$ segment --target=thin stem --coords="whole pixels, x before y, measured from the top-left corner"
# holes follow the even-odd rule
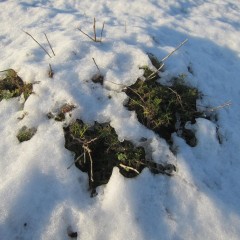
[[[93,38],[89,35],[84,32],[79,28],[78,29],[78,30],[88,37],[90,39],[95,42],[95,39]]]
[[[67,167],[67,169],[70,169],[72,166],[73,165],[80,160],[80,159],[84,154],[83,152],[76,160]]]
[[[55,56],[55,53],[52,47],[46,34],[45,32],[44,34],[45,36],[51,50],[54,56]]]
[[[30,34],[29,33],[24,31],[27,35],[28,35],[41,47],[50,58],[53,58],[51,56],[48,52],[36,39]]]
[[[102,30],[101,31],[100,42],[102,42],[103,30],[104,30],[105,22],[103,22]]]
[[[160,61],[163,62],[165,61],[174,53],[188,41],[188,39],[186,39],[178,46],[176,47],[178,48],[176,48],[165,57]]]
[[[94,58],[92,58],[99,72],[100,74],[100,70]]]
[[[94,34],[94,41],[96,42],[97,41],[96,34],[96,20],[94,16],[93,30]]]

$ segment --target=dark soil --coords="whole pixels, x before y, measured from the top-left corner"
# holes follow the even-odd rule
[[[169,164],[164,166],[145,159],[145,151],[143,147],[135,147],[131,142],[127,141],[120,142],[116,133],[109,123],[100,124],[96,122],[92,127],[85,124],[80,120],[76,120],[75,122],[64,128],[65,140],[65,147],[69,150],[75,153],[75,166],[84,172],[87,172],[89,177],[89,187],[91,191],[91,195],[94,196],[96,192],[96,187],[97,187],[103,184],[107,184],[112,174],[113,167],[118,167],[121,174],[127,178],[135,177],[140,174],[144,167],[148,167],[154,174],[160,173],[170,175],[176,170],[174,165]]]

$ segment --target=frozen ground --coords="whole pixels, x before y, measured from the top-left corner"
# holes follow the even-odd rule
[[[239,101],[240,97],[240,6],[238,0],[220,0],[216,1],[196,0],[153,0],[91,1],[57,0],[53,1],[7,0],[0,0],[0,70],[13,68],[24,81],[34,83],[34,92],[26,102],[23,110],[19,98],[0,101],[0,240],[19,239],[68,239],[67,231],[78,232],[78,239],[88,240],[155,239],[171,240],[190,239],[240,239],[240,177],[239,173],[240,165],[240,123]],[[161,59],[187,37],[188,42],[166,62],[166,70],[162,76],[164,81],[182,73],[187,74],[189,83],[201,90],[204,96],[199,105],[216,107],[230,100],[232,106],[217,110],[218,120],[216,124],[204,119],[198,119],[194,126],[190,126],[196,131],[198,142],[197,147],[191,148],[180,138],[173,136],[178,155],[173,155],[164,141],[138,123],[134,114],[127,111],[122,105],[126,98],[125,94],[116,92],[117,86],[108,82],[103,90],[87,81],[98,71],[91,58],[95,59],[106,80],[124,84],[133,84],[142,73],[138,66],[151,65],[145,52],[151,52]],[[154,161],[176,163],[178,172],[172,177],[158,175],[154,176],[146,168],[138,178],[126,179],[115,168],[109,184],[98,188],[98,197],[90,198],[87,189],[87,176],[74,167],[66,170],[73,160],[73,156],[64,146],[63,123],[47,119],[46,114],[65,103],[76,105],[72,118],[81,117],[85,122],[102,121],[110,121],[121,139],[136,141],[143,136],[151,139]],[[78,27],[92,35],[92,21],[96,17],[98,30],[105,23],[102,43],[95,43],[78,31]],[[24,125],[37,128],[37,133],[31,140],[20,144],[16,137],[18,130]],[[50,51],[43,33],[47,33],[56,55],[51,58],[29,37],[23,31],[29,32]],[[50,62],[55,73],[53,80],[48,77],[48,68]],[[24,112],[28,113],[23,120],[17,120]],[[222,140],[222,144],[219,144],[216,127]],[[112,94],[112,99],[108,99],[108,94]],[[187,71],[190,65],[192,74]]]

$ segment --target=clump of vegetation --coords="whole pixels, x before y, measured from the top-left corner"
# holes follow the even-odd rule
[[[37,130],[36,128],[29,128],[25,126],[23,126],[19,131],[17,135],[17,137],[20,143],[26,141],[30,140],[35,134]]]
[[[8,99],[20,96],[22,93],[26,101],[32,92],[32,84],[30,83],[27,84],[23,82],[23,81],[17,74],[13,69],[8,69],[0,72],[4,73],[2,78],[0,78],[0,101],[4,99]]]
[[[127,141],[120,142],[116,133],[109,123],[105,123],[101,124],[96,121],[93,126],[86,125],[80,120],[76,120],[76,121],[64,128],[65,140],[65,147],[69,150],[75,152],[75,165],[82,171],[88,173],[89,179],[89,186],[93,196],[96,192],[96,187],[100,185],[105,184],[109,181],[114,166],[118,167],[120,169],[120,173],[126,177],[134,177],[141,173],[144,167],[149,167],[152,172],[157,173],[161,173],[170,175],[176,168],[172,165],[165,166],[148,161],[145,158],[145,151],[143,147],[135,147],[131,142]]]
[[[204,115],[196,109],[196,100],[202,96],[196,88],[188,87],[184,82],[184,74],[177,77],[172,80],[172,86],[166,86],[161,84],[156,81],[157,77],[153,71],[146,67],[144,70],[144,76],[146,80],[138,79],[135,84],[125,89],[126,94],[130,97],[125,106],[130,110],[136,112],[139,122],[153,130],[169,142],[171,141],[171,134],[174,132],[179,132],[189,145],[194,146],[196,145],[196,139],[193,132],[185,128],[186,122],[190,121],[194,123],[196,118]]]
[[[71,104],[65,103],[67,104],[64,104],[60,107],[56,113],[49,112],[47,115],[48,118],[50,119],[54,119],[56,121],[64,121],[66,117],[65,115],[68,113],[70,114],[71,111],[75,108],[77,107]]]

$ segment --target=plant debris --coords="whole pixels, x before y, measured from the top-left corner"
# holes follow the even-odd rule
[[[173,79],[173,83],[171,87],[162,85],[156,81],[157,76],[156,76],[150,80],[146,80],[138,79],[135,84],[132,85],[124,90],[129,99],[125,106],[131,111],[135,111],[139,122],[146,126],[147,128],[151,129],[161,136],[169,143],[171,142],[171,134],[174,132],[178,132],[186,141],[191,146],[195,146],[197,142],[196,138],[193,132],[185,128],[185,123],[189,121],[194,124],[197,117],[203,117],[203,113],[199,112],[196,107],[196,101],[201,95],[196,88],[192,88],[184,84],[184,75],[180,75],[179,77]],[[150,68],[145,68],[144,77],[147,77],[152,74]]]
[[[134,177],[140,174],[144,167],[148,167],[154,174],[160,173],[170,175],[176,170],[175,166],[171,164],[164,166],[145,159],[145,151],[143,147],[135,147],[131,142],[127,141],[120,142],[116,133],[109,123],[105,123],[101,124],[96,121],[93,126],[86,125],[80,120],[76,120],[76,121],[64,128],[65,142],[65,147],[69,150],[75,152],[75,165],[82,171],[88,173],[89,179],[89,186],[93,196],[95,195],[97,187],[108,182],[111,176],[113,168],[115,166],[119,168],[121,174],[126,177]]]
[[[37,130],[36,128],[29,128],[25,126],[23,126],[19,131],[17,135],[17,137],[20,143],[26,141],[30,140],[35,134]]]
[[[54,119],[56,121],[64,121],[66,117],[65,118],[66,113],[68,113],[72,111],[72,110],[76,108],[77,107],[71,104],[65,103],[67,104],[64,104],[58,109],[56,113],[49,112],[47,115],[48,118],[50,119]]]
[[[3,74],[3,78],[0,78],[0,101],[4,99],[8,99],[20,96],[22,93],[23,95],[25,100],[25,102],[32,92],[33,88],[31,83],[25,84],[23,81],[17,74],[13,69],[6,69],[8,70],[0,71],[5,74]]]

